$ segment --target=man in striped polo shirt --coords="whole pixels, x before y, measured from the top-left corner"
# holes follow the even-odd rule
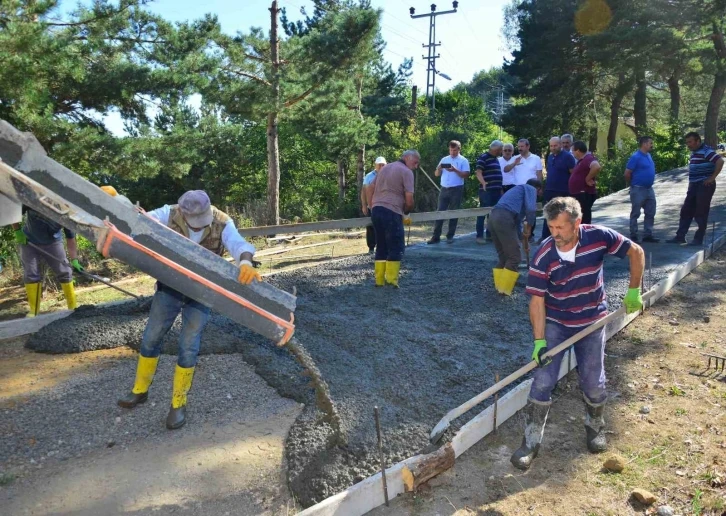
[[[489,151],[484,153],[477,159],[476,166],[476,177],[480,184],[478,192],[480,204],[480,207],[494,207],[502,196],[502,172],[498,158],[502,155],[503,143],[499,140],[495,140],[490,144]],[[476,223],[476,242],[479,244],[484,244],[484,222],[485,216],[478,216]],[[491,239],[491,233],[487,228],[486,235],[487,239]]]
[[[630,287],[624,300],[627,313],[633,313],[643,308],[640,288],[644,265],[644,254],[642,248],[615,231],[601,226],[581,224],[582,212],[580,205],[574,198],[557,197],[544,206],[544,215],[551,233],[533,259],[529,272],[527,291],[531,296],[529,311],[534,335],[534,349],[532,357],[540,367],[535,372],[529,396],[529,402],[524,411],[526,424],[522,445],[511,457],[512,465],[523,470],[527,470],[538,453],[551,400],[551,393],[557,381],[563,353],[559,353],[546,363],[542,364],[542,356],[550,346],[556,346],[608,314],[603,278],[603,261],[606,254],[630,259]],[[577,342],[574,346],[578,367],[579,381],[586,407],[585,429],[587,448],[593,453],[603,452],[607,446],[604,431],[603,411],[606,400],[604,360],[605,330],[600,328]]]
[[[702,143],[700,135],[696,132],[686,134],[685,141],[687,146],[692,153],[689,164],[689,184],[686,197],[682,206],[680,213],[679,227],[674,238],[666,241],[667,243],[688,244],[685,237],[692,222],[695,218],[698,228],[692,241],[688,245],[702,246],[707,227],[711,201],[716,189],[716,179],[724,165],[724,160],[710,147]]]

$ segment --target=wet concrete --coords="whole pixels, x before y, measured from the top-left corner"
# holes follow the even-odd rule
[[[493,384],[495,373],[505,376],[529,361],[532,338],[522,280],[512,297],[502,298],[493,289],[491,269],[496,257],[491,245],[477,246],[472,235],[458,238],[453,245],[409,247],[401,270],[401,289],[373,288],[371,257],[361,256],[277,275],[269,281],[286,292],[297,288],[298,301],[296,338],[303,343],[328,385],[338,413],[344,444],[329,446],[335,429],[314,407],[312,391],[299,374],[302,369],[287,352],[221,316],[214,315],[204,335],[202,350],[206,353],[238,352],[280,394],[308,403],[287,437],[288,480],[295,496],[305,507],[321,500],[378,471],[373,406],[379,405],[387,460],[391,464],[427,448],[429,431],[444,413]],[[51,325],[32,341],[53,347],[60,341],[86,346],[105,345],[111,341],[136,347],[146,318],[142,310],[127,315],[115,309],[115,313],[90,317],[81,324],[80,313]],[[674,235],[679,208],[687,186],[680,173],[662,174],[657,185],[659,202],[656,233],[665,239]],[[627,221],[629,210],[628,193],[622,192],[597,201],[593,218],[628,235]],[[698,249],[662,244],[647,244],[646,255],[653,254],[653,283],[659,280]],[[628,260],[607,259],[605,269],[606,286],[612,309],[619,306],[628,286]],[[714,220],[726,220],[723,188],[714,196]],[[173,352],[179,321],[165,341],[165,352]],[[454,422],[449,435],[478,411]]]

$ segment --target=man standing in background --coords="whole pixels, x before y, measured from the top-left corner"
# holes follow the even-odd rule
[[[652,138],[648,136],[641,136],[638,140],[639,149],[634,152],[627,163],[624,175],[626,183],[630,188],[631,211],[630,216],[630,241],[639,242],[638,235],[638,220],[642,208],[644,212],[644,236],[642,241],[656,243],[660,241],[652,235],[656,211],[656,196],[653,187],[656,171],[654,162],[650,154],[653,144]]]
[[[420,155],[416,150],[408,150],[402,154],[401,159],[382,168],[377,175],[371,186],[372,191],[371,216],[376,232],[376,249],[374,269],[376,287],[387,285],[399,288],[400,263],[405,250],[404,225],[411,225],[411,220],[407,215],[413,208],[414,177],[412,171],[419,167]]]
[[[435,171],[435,177],[441,177],[441,189],[438,201],[438,211],[455,210],[461,208],[465,179],[470,175],[470,168],[468,160],[460,155],[461,145],[460,141],[452,140],[449,144],[449,155],[441,159]],[[427,244],[439,244],[444,220],[436,220],[433,235]],[[454,240],[458,219],[454,218],[448,221],[447,243],[452,244]]]
[[[700,135],[696,132],[686,134],[685,141],[687,146],[692,153],[689,164],[689,183],[687,193],[680,212],[679,226],[675,238],[668,240],[667,243],[675,243],[686,245],[686,235],[694,218],[698,224],[698,228],[690,245],[702,246],[707,226],[711,201],[715,192],[716,184],[715,180],[723,168],[724,160],[713,149],[702,143]]]
[[[514,158],[503,170],[504,173],[512,172],[513,176],[512,180],[514,185],[524,185],[531,179],[536,179],[543,183],[543,171],[542,162],[540,157],[530,152],[530,143],[528,139],[523,138],[518,141],[519,155]],[[536,220],[532,227],[529,239],[532,241],[536,224]]]
[[[478,159],[476,163],[476,177],[480,184],[478,192],[479,197],[480,207],[494,207],[502,196],[502,171],[498,160],[502,154],[503,144],[500,140],[494,140],[490,145],[489,151],[482,154]],[[476,223],[476,242],[479,244],[485,244],[484,233],[484,222],[485,216],[478,216]],[[486,233],[487,239],[491,239],[491,232],[487,229]]]
[[[502,184],[502,193],[504,193],[515,186],[514,179],[514,174],[511,167],[508,165],[512,165],[515,158],[513,157],[514,149],[513,145],[510,143],[503,144],[502,155],[503,156],[498,158],[503,177]]]
[[[565,133],[560,138],[562,151],[572,154],[572,146],[574,139],[571,134]]]
[[[568,186],[570,195],[578,200],[582,209],[582,224],[591,224],[592,220],[592,207],[597,197],[596,180],[597,176],[601,170],[601,166],[593,154],[588,152],[587,145],[582,141],[577,141],[573,143],[573,155],[577,160],[577,164],[570,176]]]
[[[365,175],[362,185],[360,197],[361,201],[361,210],[364,216],[369,216],[369,212],[371,204],[372,194],[370,186],[375,179],[377,174],[387,163],[386,159],[380,156],[375,159],[374,170]],[[366,241],[370,254],[374,253],[376,240],[374,227],[372,224],[366,227]]]
[[[565,197],[569,196],[568,184],[571,173],[576,165],[575,158],[568,152],[563,152],[561,148],[561,139],[555,136],[549,140],[550,155],[547,158],[547,165],[546,167],[547,175],[543,199],[545,204],[555,197]],[[551,235],[547,224],[543,224],[542,234],[539,243]]]

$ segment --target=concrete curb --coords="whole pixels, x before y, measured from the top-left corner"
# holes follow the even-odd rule
[[[323,501],[300,512],[298,516],[361,516],[385,503],[380,472]],[[656,292],[645,308],[651,306],[716,251],[726,243],[726,234],[722,234],[713,244],[697,252],[684,262],[679,265],[664,278],[650,289]],[[448,446],[453,447],[456,458],[494,430],[494,406],[490,405],[467,423],[457,432]],[[515,387],[500,398],[497,407],[497,426],[506,421],[526,405],[529,390],[532,380],[528,379]],[[393,499],[406,491],[403,476],[404,470],[409,470],[428,459],[430,455],[417,455],[389,467],[386,471],[388,498]],[[608,340],[640,315],[636,313],[623,316],[606,325],[606,337]],[[569,373],[576,365],[574,354],[561,362],[560,379]]]

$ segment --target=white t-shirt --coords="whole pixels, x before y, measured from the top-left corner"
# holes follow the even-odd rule
[[[525,185],[529,179],[538,179],[538,173],[543,170],[541,159],[538,155],[530,154],[526,159],[522,158],[519,165],[514,167],[511,172],[514,176],[513,180],[515,185]],[[513,156],[512,160],[514,160],[520,156]]]
[[[441,183],[441,187],[455,187],[464,185],[464,179],[460,177],[455,173],[442,168]],[[453,159],[449,154],[440,160],[439,165],[446,163],[450,163],[461,172],[470,172],[470,167],[467,159],[460,155]]]
[[[502,185],[504,186],[515,185],[514,180],[514,170],[507,172],[504,171],[504,167],[514,162],[514,157],[507,160],[503,157],[497,157],[502,171],[503,179]]]
[[[556,247],[557,252],[561,259],[568,262],[574,263],[577,249],[577,245],[576,245],[569,251],[560,251],[560,249]]]

